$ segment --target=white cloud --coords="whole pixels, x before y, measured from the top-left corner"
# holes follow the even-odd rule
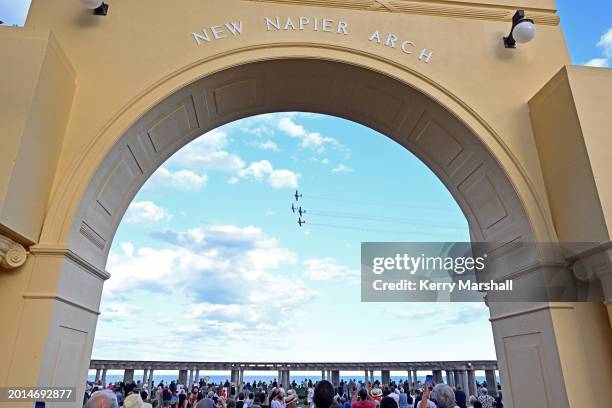
[[[583,64],[587,66],[598,67],[609,67],[612,59],[612,28],[609,28],[600,38],[596,46],[601,49],[603,56],[601,57],[594,58]]]
[[[261,123],[256,123],[251,126],[247,126],[241,127],[240,130],[245,133],[252,134],[259,138],[266,136],[271,136],[274,134],[274,130],[270,128],[267,124]],[[247,122],[250,118],[241,120]]]
[[[351,269],[346,266],[341,264],[336,259],[329,257],[319,259],[308,259],[303,262],[305,268],[304,271],[304,275],[311,280],[322,281],[341,280],[345,280],[353,284],[359,282],[359,271]]]
[[[272,141],[271,140],[267,140],[267,141],[256,144],[257,147],[263,150],[278,151],[278,145]]]
[[[278,189],[285,188],[298,188],[298,183],[299,175],[289,170],[274,170],[269,176],[268,180],[270,184],[274,188]]]
[[[301,139],[300,146],[316,151],[318,153],[324,152],[327,145],[332,145],[342,150],[346,150],[346,148],[339,143],[335,138],[324,136],[317,132],[312,132],[308,131],[301,125],[294,122],[292,118],[288,116],[284,116],[279,119],[277,125],[279,130],[292,137]]]
[[[169,188],[173,188],[184,191],[195,191],[199,190],[207,184],[208,180],[208,176],[205,174],[201,175],[191,170],[184,169],[174,172],[162,166],[155,171],[144,187],[150,189]]]
[[[167,231],[153,236],[168,246],[161,249],[145,247],[135,248],[133,243],[122,243],[119,250],[111,250],[107,267],[112,276],[104,285],[104,316],[122,318],[136,312],[129,309],[122,311],[121,304],[126,297],[141,293],[152,299],[156,296],[171,296],[186,312],[182,318],[186,319],[173,333],[181,338],[179,344],[199,335],[217,341],[260,337],[269,332],[292,334],[284,325],[308,302],[319,294],[307,288],[301,277],[286,273],[287,267],[296,263],[296,254],[280,246],[278,240],[265,234],[261,229],[253,226],[241,227],[230,225],[213,225],[202,228],[194,228],[179,232]]]
[[[603,54],[608,58],[612,58],[612,28],[609,28],[606,33],[603,34],[597,44],[597,46],[603,50]]]
[[[227,133],[221,130],[215,130],[207,133],[186,146],[171,159],[172,163],[179,165],[190,165],[196,168],[207,171],[211,170],[224,171],[233,175],[227,180],[228,184],[237,184],[240,178],[266,182],[274,188],[294,188],[298,186],[299,175],[287,169],[275,169],[270,162],[266,160],[256,161],[248,164],[237,155],[231,153],[223,149],[229,144]],[[160,171],[158,178],[172,179],[175,183],[181,183],[186,186],[191,182],[192,187],[198,183],[193,183],[198,174],[190,170],[186,170],[173,174],[165,169]],[[279,148],[273,141],[269,141],[259,144],[260,148],[271,150]],[[208,179],[198,179],[201,184],[205,184]],[[198,176],[202,178],[206,176]]]
[[[181,149],[171,158],[171,162],[180,165],[187,165],[205,171],[212,170],[230,172],[234,172],[238,171],[244,167],[245,163],[240,157],[225,150],[223,150],[229,143],[226,133],[220,130],[214,130],[201,136]]]
[[[128,303],[120,303],[106,302],[102,304],[100,312],[100,319],[108,321],[126,320],[130,320],[135,318],[143,311],[140,307],[136,305]]]
[[[608,59],[606,58],[594,58],[585,63],[585,66],[598,67],[607,67],[608,65]]]
[[[292,137],[301,137],[306,135],[306,131],[303,126],[297,124],[289,117],[282,117],[278,122],[278,128],[282,131],[288,135]]]
[[[326,144],[339,145],[336,139],[329,137],[322,136],[320,133],[315,132],[311,132],[306,135],[302,138],[301,146],[312,149],[318,152],[323,152]]]
[[[298,186],[299,175],[289,170],[284,169],[278,170],[274,169],[271,163],[267,160],[263,160],[258,162],[254,162],[239,172],[239,176],[243,178],[250,178],[259,181],[265,180],[274,188],[280,189],[281,188],[297,188]]]
[[[350,173],[354,170],[353,169],[343,164],[339,164],[331,170],[333,171],[331,172],[338,173]]]
[[[215,129],[206,133],[196,140],[201,146],[206,146],[213,149],[218,150],[225,148],[229,144],[228,137],[227,133],[222,131],[218,129]]]
[[[270,162],[266,160],[263,160],[258,162],[254,162],[244,169],[240,171],[239,175],[244,178],[254,178],[255,180],[260,181],[270,174],[274,170]]]
[[[129,206],[124,218],[129,223],[152,222],[157,222],[171,219],[172,215],[167,209],[157,206],[153,201],[139,201],[141,202],[134,201]]]

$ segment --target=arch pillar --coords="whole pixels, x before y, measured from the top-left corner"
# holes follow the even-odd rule
[[[1,317],[6,330],[0,336],[1,342],[10,341],[11,358],[6,360],[6,364],[0,364],[0,385],[24,384],[52,387],[75,387],[77,395],[83,395],[98,317],[103,284],[110,276],[107,272],[94,266],[64,245],[38,245],[30,246],[26,262],[12,272],[12,283],[7,287],[0,284],[4,296],[4,288],[9,289],[4,299],[23,306],[18,320]],[[103,369],[101,379],[105,386],[107,369]],[[4,272],[0,270],[0,281]]]

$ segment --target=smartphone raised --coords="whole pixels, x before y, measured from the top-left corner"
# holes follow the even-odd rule
[[[434,385],[433,384],[433,375],[427,375],[425,379],[425,385],[430,386]]]

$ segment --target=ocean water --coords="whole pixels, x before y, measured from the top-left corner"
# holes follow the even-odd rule
[[[244,374],[244,382],[263,381],[270,382],[277,378],[275,375],[248,375]],[[153,379],[156,384],[162,381],[167,384],[174,380],[178,380],[178,372],[175,374],[162,374],[158,375],[154,374]],[[295,380],[298,384],[305,379],[309,379],[315,382],[321,380],[321,376],[313,375],[307,375],[303,376],[297,375],[291,375],[291,381]],[[209,382],[217,383],[224,382],[230,378],[229,375],[208,375]],[[123,380],[123,374],[107,374],[106,379],[107,383],[114,382],[119,382]],[[351,376],[341,375],[340,378],[346,381],[352,379],[364,381],[364,376]],[[137,371],[134,375],[134,381],[143,381],[142,372],[139,376]],[[398,381],[406,379],[406,376],[391,376],[392,380]],[[475,375],[477,381],[481,382],[485,380],[484,375]],[[95,374],[89,374],[87,379],[90,381],[95,381]],[[425,379],[425,375],[419,375],[418,378],[422,383]],[[375,380],[381,380],[381,376],[375,376]],[[203,378],[208,376],[200,374],[200,377]],[[445,374],[442,379],[446,380]],[[499,382],[499,377],[496,378]]]

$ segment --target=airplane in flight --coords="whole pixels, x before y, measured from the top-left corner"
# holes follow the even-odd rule
[[[293,213],[296,213],[296,208],[292,202],[291,209]]]
[[[298,191],[297,189],[294,195],[294,196],[297,202],[298,200],[299,202],[299,198],[302,197],[302,194],[299,194]]]
[[[301,218],[306,212],[306,210],[303,210],[301,206],[299,206],[298,212]]]
[[[301,219],[300,217],[298,220],[298,224],[301,228],[302,226],[302,225],[306,223],[306,221]]]

